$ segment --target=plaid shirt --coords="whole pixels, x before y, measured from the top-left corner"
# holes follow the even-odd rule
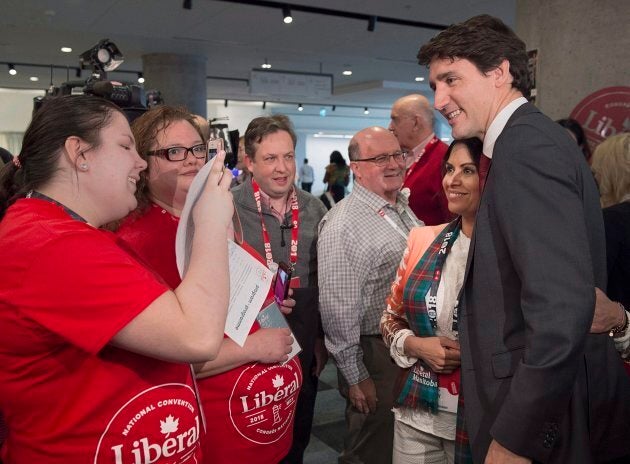
[[[320,292],[320,309],[324,331],[326,335],[326,346],[335,359],[338,367],[348,384],[354,385],[370,376],[363,362],[363,354],[359,343],[361,335],[380,335],[379,323],[388,293],[406,244],[406,239],[384,218],[378,214],[381,210],[396,223],[401,230],[407,233],[415,226],[421,223],[409,208],[405,197],[399,193],[395,207],[381,197],[355,183],[353,191],[348,197],[336,205],[322,220],[319,226],[318,257],[318,277]]]

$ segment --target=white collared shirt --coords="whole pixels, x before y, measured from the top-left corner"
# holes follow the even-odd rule
[[[483,154],[492,160],[494,146],[497,139],[504,129],[509,119],[518,108],[527,102],[526,97],[519,97],[508,104],[495,116],[486,133],[483,142]]]

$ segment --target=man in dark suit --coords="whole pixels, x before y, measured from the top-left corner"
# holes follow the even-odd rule
[[[608,334],[588,334],[594,312],[595,288],[606,286],[605,242],[598,192],[587,163],[565,131],[527,102],[529,87],[525,45],[502,21],[484,14],[447,28],[419,50],[419,63],[430,67],[430,83],[435,92],[435,107],[447,118],[456,139],[477,136],[484,142],[484,154],[492,160],[478,212],[467,268],[459,317],[465,423],[475,463],[603,463],[630,453],[630,384]]]

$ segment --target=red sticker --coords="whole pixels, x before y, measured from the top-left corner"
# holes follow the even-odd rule
[[[163,459],[174,464],[195,463],[200,457],[199,435],[200,431],[200,422],[194,390],[189,386],[182,384],[164,384],[145,390],[134,397],[118,410],[107,426],[99,441],[93,463],[138,464],[156,462]]]
[[[229,401],[230,417],[234,426],[241,436],[254,443],[263,444],[272,443],[280,439],[292,426],[295,407],[301,384],[301,368],[297,358],[293,359],[284,365],[266,365],[261,370],[261,365],[255,364],[242,372],[235,384]]]

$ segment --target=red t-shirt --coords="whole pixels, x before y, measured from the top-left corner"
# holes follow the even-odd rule
[[[198,387],[206,422],[207,434],[201,437],[204,464],[227,464],[253,462],[260,464],[276,464],[289,452],[292,441],[296,402],[302,383],[301,367],[298,359],[294,358],[285,365],[248,363],[226,372],[198,380]],[[175,288],[181,281],[177,273],[174,248],[178,221],[155,205],[143,217],[126,221],[118,233],[120,239],[169,283]],[[256,251],[244,244],[245,248],[260,261],[265,262]],[[255,323],[250,332],[255,332],[260,327]],[[169,278],[175,274],[177,278]]]
[[[193,455],[200,460],[199,434],[201,426],[189,365],[159,361],[108,345],[114,335],[168,289],[154,275],[122,250],[115,242],[114,236],[73,219],[60,207],[41,199],[21,199],[11,206],[0,223],[0,274],[3,283],[0,293],[0,405],[10,432],[2,451],[2,460],[12,464],[45,463],[49,464],[90,463],[134,464],[138,462],[184,463]]]
[[[182,282],[176,266],[175,240],[179,219],[157,205],[152,203],[146,212],[140,217],[130,215],[123,223],[116,233],[119,239],[130,247],[149,267],[160,275],[170,287],[174,289]]]
[[[442,187],[442,161],[448,148],[444,142],[440,141],[427,148],[422,156],[410,169],[406,176],[403,186],[410,189],[409,206],[416,216],[427,225],[437,225],[450,222],[453,216],[448,209],[448,203]]]

